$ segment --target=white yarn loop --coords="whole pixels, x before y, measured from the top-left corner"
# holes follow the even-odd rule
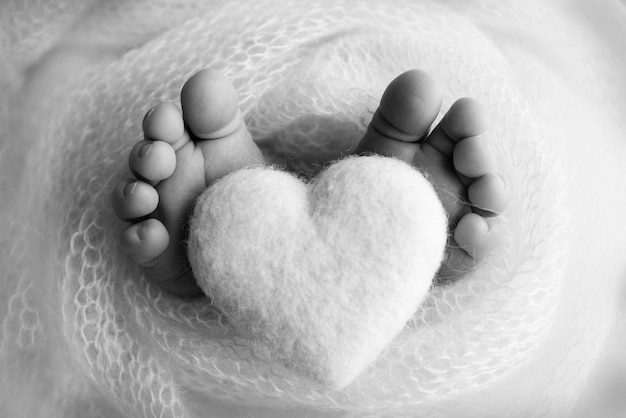
[[[4,151],[1,172],[23,173],[19,194],[9,185],[2,188],[18,203],[1,206],[2,244],[0,286],[0,385],[7,389],[6,408],[13,413],[31,394],[40,394],[41,406],[29,406],[28,416],[91,416],[192,417],[211,404],[220,416],[220,405],[264,405],[270,408],[312,408],[319,412],[334,410],[357,416],[438,416],[442,404],[494,388],[530,363],[546,347],[560,304],[560,291],[566,279],[563,269],[568,220],[560,208],[564,189],[539,116],[510,66],[510,56],[488,37],[485,20],[521,27],[550,15],[545,8],[524,12],[516,6],[499,7],[495,1],[471,7],[458,5],[457,13],[437,2],[398,1],[392,8],[386,2],[354,1],[281,2],[279,14],[273,1],[185,2],[145,2],[91,2],[91,10],[75,21],[77,2],[39,3],[33,0],[22,13],[15,13],[0,54],[20,57],[0,73],[19,84],[29,67],[75,74],[66,84],[34,83],[11,121],[11,146]],[[305,174],[315,174],[325,163],[345,155],[359,141],[387,82],[406,69],[420,68],[436,76],[445,88],[444,109],[462,95],[482,100],[492,116],[492,145],[513,193],[506,213],[508,240],[491,258],[457,282],[434,287],[405,329],[354,384],[341,391],[324,391],[251,348],[208,301],[182,301],[160,292],[146,282],[115,244],[123,225],[114,217],[108,201],[112,187],[125,173],[125,156],[141,135],[140,117],[150,107],[163,99],[177,101],[180,87],[190,75],[207,66],[224,72],[235,83],[246,123],[268,159]],[[37,61],[53,46],[81,53],[56,61]],[[547,390],[536,416],[558,395]],[[85,46],[96,48],[98,61],[89,61]],[[561,375],[577,385],[585,376]],[[10,0],[0,14],[20,3]],[[8,379],[20,379],[21,391]],[[3,114],[13,111],[3,102]],[[90,62],[89,72],[80,72]]]

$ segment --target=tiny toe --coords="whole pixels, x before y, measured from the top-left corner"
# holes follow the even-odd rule
[[[156,189],[147,183],[134,179],[128,179],[120,181],[114,190],[112,196],[112,205],[115,212],[119,218],[126,221],[143,217],[148,215],[155,211],[158,205],[159,197]]]
[[[496,170],[496,160],[494,155],[489,149],[485,137],[481,135],[467,138],[460,141],[453,150],[453,164],[458,173],[469,178],[477,178]]]
[[[485,256],[493,248],[489,241],[490,229],[486,220],[482,217],[473,213],[469,213],[461,218],[456,227],[454,234],[454,239],[459,246],[471,257],[476,260]]]
[[[457,100],[442,119],[441,124],[445,132],[451,137],[458,140],[468,137],[479,135],[487,131],[490,123],[488,113],[483,104],[474,98],[466,97]]]
[[[176,167],[176,155],[174,150],[171,145],[163,141],[154,141],[142,140],[135,145],[129,156],[129,166],[134,175],[140,178],[154,182],[158,182],[170,177],[173,174]]]
[[[233,85],[227,77],[221,73],[213,70],[207,69],[199,72],[192,76],[184,85],[181,92],[181,102],[184,120],[196,137],[203,139],[216,139],[228,136],[240,128],[243,124],[243,120],[240,114],[238,102],[238,96]]]
[[[148,111],[143,121],[144,138],[155,141],[162,141],[167,143],[173,145],[181,139],[184,134],[184,124],[182,116],[178,108],[172,103],[168,102],[164,102],[157,105]]]
[[[169,235],[164,225],[159,221],[153,218],[131,225],[122,232],[120,238],[120,243],[122,248],[129,256],[134,263],[144,266],[149,266],[159,256],[165,251],[169,244]]]
[[[454,103],[426,140],[426,143],[445,155],[451,158],[457,142],[466,138],[473,137],[483,134],[488,130],[490,121],[486,108],[478,101],[472,98],[461,98]]]
[[[508,192],[505,182],[501,176],[491,173],[481,177],[469,185],[468,192],[468,198],[472,206],[481,210],[497,214],[501,213],[506,207],[509,201]]]

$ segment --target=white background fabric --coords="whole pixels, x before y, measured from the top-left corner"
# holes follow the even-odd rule
[[[624,2],[550,1],[527,3],[500,1],[398,1],[391,4],[365,1],[215,1],[8,1],[0,4],[0,80],[3,92],[0,101],[0,323],[0,415],[11,417],[93,417],[298,416],[334,416],[455,417],[602,416],[622,406],[625,366],[618,354],[623,348],[625,226],[622,219],[626,122],[626,14]],[[109,192],[125,170],[125,156],[139,137],[142,113],[162,99],[175,100],[186,77],[207,65],[225,72],[235,82],[247,124],[269,160],[286,159],[289,169],[315,172],[323,162],[340,156],[359,139],[385,85],[403,70],[415,67],[430,71],[445,88],[444,110],[458,97],[471,95],[486,103],[493,120],[492,143],[514,191],[507,213],[509,239],[490,261],[456,282],[435,287],[404,332],[356,382],[341,392],[327,392],[275,364],[251,356],[246,344],[207,302],[181,302],[150,287],[114,244],[121,227],[109,207]]]

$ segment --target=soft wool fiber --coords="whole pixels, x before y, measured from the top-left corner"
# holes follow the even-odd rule
[[[513,0],[311,0],[0,0],[0,329],[0,417],[274,418],[279,417],[508,418],[567,417],[595,384],[593,378],[614,319],[626,317],[614,311],[626,265],[625,181],[626,20],[623,1],[552,0],[524,2]],[[178,101],[181,86],[190,75],[207,66],[224,72],[236,85],[244,118],[267,159],[312,175],[326,163],[348,154],[362,136],[386,85],[402,71],[419,67],[439,79],[445,92],[443,110],[459,97],[472,96],[485,103],[492,120],[489,140],[511,189],[511,202],[503,215],[508,231],[504,244],[471,272],[447,283],[436,282],[404,328],[352,383],[341,390],[327,389],[258,349],[206,300],[186,302],[157,291],[119,249],[118,236],[124,226],[111,211],[110,196],[115,183],[129,174],[125,157],[141,135],[141,117],[160,100]]]
[[[333,164],[308,186],[294,176],[284,172],[263,168],[242,170],[229,175],[207,189],[199,199],[190,225],[189,254],[194,274],[203,290],[226,315],[227,319],[242,335],[250,337],[275,360],[332,388],[343,388],[357,377],[400,332],[424,299],[441,261],[446,241],[446,216],[440,201],[429,182],[414,169],[401,161],[380,157],[354,157]]]

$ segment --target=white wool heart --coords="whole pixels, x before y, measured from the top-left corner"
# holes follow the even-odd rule
[[[343,388],[354,380],[400,332],[424,299],[442,259],[446,241],[447,217],[432,186],[417,170],[400,161],[382,157],[355,157],[342,160],[330,166],[309,184],[286,172],[268,168],[250,168],[231,173],[207,189],[198,199],[191,222],[188,248],[191,265],[199,284],[239,332],[251,340],[251,346],[262,349],[289,368],[332,388]]]

